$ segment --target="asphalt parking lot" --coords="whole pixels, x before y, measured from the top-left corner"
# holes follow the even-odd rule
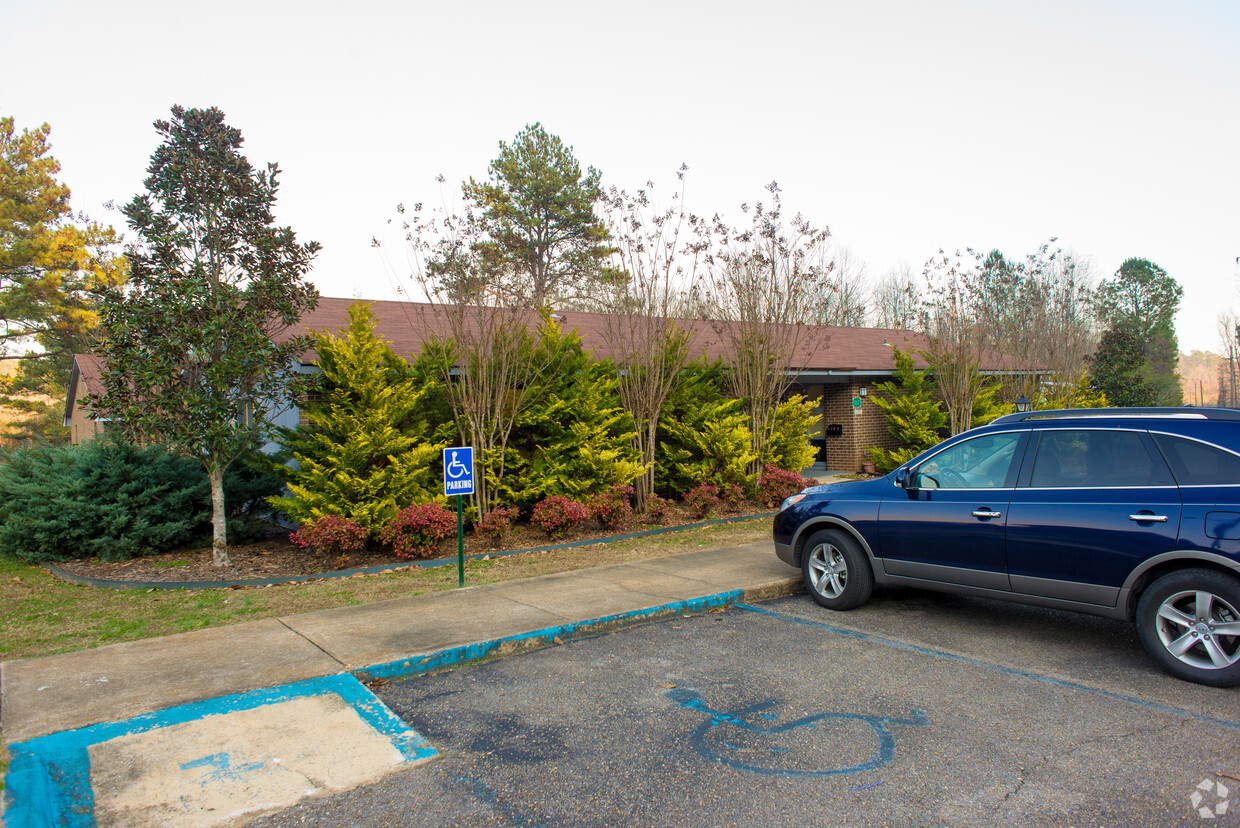
[[[1191,685],[1158,673],[1127,624],[1061,612],[909,590],[884,590],[863,608],[841,615],[820,609],[804,595],[655,623],[514,657],[377,687],[381,700],[440,750],[441,759],[336,797],[314,799],[252,823],[264,826],[504,825],[509,826],[626,825],[1240,825],[1240,692]]]

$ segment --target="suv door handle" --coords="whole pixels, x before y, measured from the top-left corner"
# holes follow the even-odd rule
[[[1150,522],[1165,523],[1168,521],[1168,517],[1163,515],[1145,514],[1135,514],[1129,516],[1129,520],[1139,522]]]
[[[978,509],[971,512],[972,516],[979,518],[988,519],[1001,517],[1001,512],[982,509]]]

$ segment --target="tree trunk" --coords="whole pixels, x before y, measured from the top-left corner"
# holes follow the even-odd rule
[[[223,484],[224,474],[224,469],[220,464],[210,463],[207,468],[211,486],[212,508],[213,541],[212,545],[213,565],[219,567],[225,567],[231,565],[227,547],[225,500]]]

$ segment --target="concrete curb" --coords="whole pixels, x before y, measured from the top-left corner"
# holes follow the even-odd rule
[[[392,681],[445,670],[485,660],[519,654],[563,643],[570,640],[596,636],[645,623],[662,620],[683,613],[694,613],[729,607],[742,603],[757,602],[799,593],[804,589],[800,577],[794,576],[783,581],[750,589],[738,589],[608,616],[544,628],[524,633],[443,649],[414,658],[404,659],[352,671],[352,675],[366,683]]]
[[[379,574],[413,568],[429,569],[457,565],[457,557],[452,557],[333,571],[309,575],[268,578],[211,581],[159,582],[125,581],[94,578],[67,572],[47,562],[43,567],[52,575],[67,582],[97,588],[123,590],[134,589],[189,590],[268,586],[352,577],[361,574]],[[484,553],[466,556],[465,561],[491,559],[513,555],[605,544],[731,523],[772,518],[775,512],[720,518],[702,522],[654,529],[558,544],[537,546],[520,549]]]

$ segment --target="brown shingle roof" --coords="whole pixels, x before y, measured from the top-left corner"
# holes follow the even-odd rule
[[[448,330],[438,307],[422,303],[395,301],[377,301],[322,297],[316,310],[304,316],[299,325],[289,331],[290,335],[310,332],[337,333],[348,326],[348,307],[356,301],[366,301],[371,305],[376,333],[389,342],[398,355],[407,358],[417,355],[428,335],[445,336]],[[805,346],[796,362],[799,370],[888,372],[893,369],[892,346],[906,351],[926,347],[924,335],[909,330],[822,326],[814,329],[817,338],[826,337],[827,347]],[[589,312],[557,311],[563,324],[581,334],[584,347],[600,359],[611,356],[603,331],[604,315]],[[712,360],[724,355],[724,343],[712,322],[701,320],[678,320],[679,326],[696,333],[695,348]],[[1005,357],[988,361],[987,369],[1016,368],[1016,360]],[[518,311],[529,316],[532,325],[537,321],[535,311]],[[312,364],[316,356],[309,351],[303,361]],[[926,367],[918,357],[917,367]]]

